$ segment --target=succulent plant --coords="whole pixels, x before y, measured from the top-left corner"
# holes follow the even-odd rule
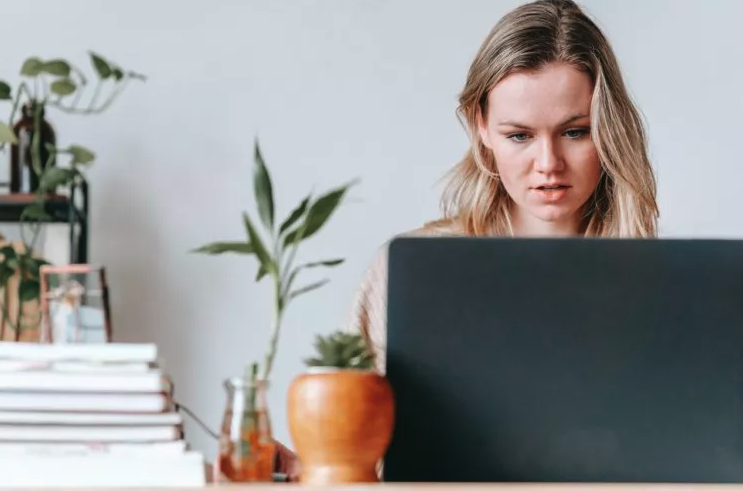
[[[314,345],[316,352],[316,357],[305,359],[305,364],[309,367],[331,367],[343,369],[373,369],[373,356],[364,338],[360,334],[337,331],[327,336],[317,335]]]

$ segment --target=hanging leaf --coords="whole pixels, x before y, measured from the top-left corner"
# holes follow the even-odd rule
[[[121,69],[117,67],[112,70],[112,75],[115,80],[118,81],[122,80],[124,77],[124,73]]]
[[[40,58],[36,57],[29,57],[23,63],[20,71],[21,75],[33,77],[39,75],[43,69],[44,64]]]
[[[260,262],[260,264],[268,273],[275,274],[277,270],[276,265],[274,261],[269,254],[255,228],[247,213],[243,212],[243,218],[245,226],[249,239]]]
[[[68,148],[68,152],[72,155],[72,160],[71,165],[86,164],[92,162],[95,158],[95,154],[91,151],[81,146],[77,145],[72,145]]]
[[[255,161],[253,178],[254,186],[254,191],[257,203],[257,206],[261,220],[268,229],[273,230],[274,222],[274,204],[273,191],[271,179],[257,141],[255,141],[255,148],[254,161]]]
[[[68,77],[71,71],[69,63],[64,60],[60,59],[54,59],[43,63],[41,69],[42,71],[52,75],[66,77]]]
[[[15,275],[16,271],[15,269],[6,264],[2,263],[0,266],[0,284],[2,287],[6,287],[11,278]]]
[[[297,220],[303,216],[306,210],[309,203],[311,197],[307,196],[290,214],[281,225],[279,231],[281,235],[293,225],[295,224]]]
[[[54,167],[50,167],[44,171],[41,177],[40,187],[45,190],[51,191],[61,186],[65,186],[71,183],[79,173],[73,169]]]
[[[0,81],[0,100],[8,100],[12,99],[12,89],[10,85],[6,82],[4,81]]]
[[[312,204],[304,220],[305,229],[303,231],[301,225],[296,228],[285,237],[284,243],[285,247],[296,242],[301,234],[301,240],[307,239],[319,231],[335,210],[350,187],[353,183],[347,185],[332,191],[322,196]]]
[[[261,264],[256,275],[255,282],[260,282],[268,273],[268,271],[264,268],[265,267]]]
[[[25,302],[37,299],[40,295],[40,285],[38,280],[32,279],[22,279],[20,283],[18,293],[20,302]]]
[[[73,80],[69,78],[62,79],[56,80],[50,84],[50,88],[51,92],[57,95],[62,96],[66,96],[74,93],[77,87]]]
[[[45,210],[43,205],[40,203],[33,203],[33,204],[26,206],[23,210],[20,217],[21,220],[48,221],[52,218]]]
[[[218,255],[227,253],[246,254],[250,254],[254,253],[253,248],[249,242],[212,242],[214,243],[207,244],[191,251],[191,252],[212,255]]]
[[[100,79],[104,80],[112,76],[112,68],[104,58],[90,50],[89,54],[93,66]]]
[[[148,78],[144,75],[133,71],[128,71],[126,74],[128,78],[130,78],[142,81],[146,81],[147,79]]]
[[[0,143],[6,143],[17,144],[18,142],[17,138],[13,131],[6,123],[0,122]]]

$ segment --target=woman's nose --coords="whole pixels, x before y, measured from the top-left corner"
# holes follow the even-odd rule
[[[564,161],[559,146],[549,139],[545,139],[538,148],[538,154],[535,159],[535,167],[538,172],[545,173],[550,173],[562,170],[564,166]]]

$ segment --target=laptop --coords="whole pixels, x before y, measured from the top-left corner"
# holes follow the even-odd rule
[[[396,420],[392,439],[384,459],[383,480],[391,482],[434,482],[743,483],[743,240],[429,238],[405,237],[394,240],[389,246],[387,374],[396,398]]]

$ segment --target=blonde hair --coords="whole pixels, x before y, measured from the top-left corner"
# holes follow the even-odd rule
[[[594,84],[591,111],[591,134],[601,162],[602,176],[585,209],[586,235],[609,237],[654,237],[657,233],[656,181],[647,153],[646,134],[640,116],[627,91],[616,58],[608,41],[593,21],[572,0],[537,0],[514,9],[500,20],[488,35],[472,62],[464,88],[460,96],[457,113],[470,137],[471,145],[464,158],[452,171],[450,180],[442,197],[445,222],[452,223],[466,235],[513,235],[509,209],[511,200],[499,179],[493,156],[483,144],[477,130],[477,118],[486,114],[488,93],[499,81],[516,70],[537,70],[552,62],[568,63],[589,74]]]

